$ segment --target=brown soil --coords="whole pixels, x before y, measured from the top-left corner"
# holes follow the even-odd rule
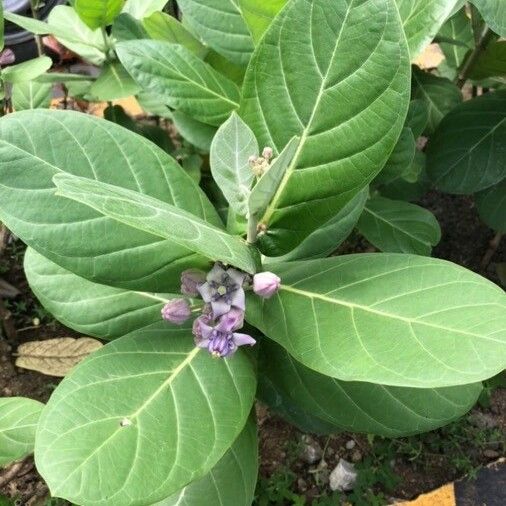
[[[292,472],[289,487],[294,494],[306,498],[308,505],[314,499],[330,494],[327,482],[329,473],[341,458],[355,462],[357,467],[372,470],[371,475],[386,476],[364,488],[378,494],[383,494],[378,504],[391,498],[412,498],[460,476],[465,473],[504,454],[504,436],[506,432],[506,390],[498,389],[493,392],[488,408],[476,407],[472,413],[482,412],[494,427],[483,431],[466,422],[463,426],[455,430],[463,432],[455,435],[451,428],[394,443],[377,439],[372,445],[366,436],[344,433],[329,438],[314,437],[324,451],[323,461],[308,465],[301,456],[301,433],[262,406],[258,407],[260,440],[260,476],[263,481],[273,481],[279,473]],[[59,380],[33,372],[20,370],[14,366],[13,352],[19,344],[29,340],[76,334],[53,321],[34,300],[28,288],[21,266],[21,246],[16,241],[8,246],[0,260],[1,276],[21,291],[22,295],[7,303],[17,334],[10,339],[0,338],[0,396],[25,396],[46,402]],[[471,198],[445,195],[430,191],[420,203],[434,212],[441,225],[443,233],[442,242],[434,249],[434,256],[455,262],[498,282],[494,264],[506,261],[506,240],[502,241],[486,267],[481,263],[495,234],[480,222]],[[13,467],[0,471],[0,503],[3,496],[17,500],[17,504],[30,506],[43,504],[48,491],[33,467],[33,462],[29,457],[12,477],[7,476]],[[341,251],[366,251],[372,247],[356,235]],[[456,441],[463,438],[460,450],[450,449],[444,444]],[[369,500],[354,497],[355,504],[374,504]],[[492,436],[493,441],[472,441],[473,438],[486,438]],[[458,458],[469,457],[466,465],[459,465]],[[346,449],[346,442],[355,441],[354,449]],[[293,500],[287,499],[274,504],[294,504]],[[397,484],[389,483],[392,478],[398,478]]]

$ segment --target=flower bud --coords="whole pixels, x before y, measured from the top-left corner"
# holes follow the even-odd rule
[[[170,322],[175,324],[180,325],[190,318],[191,314],[191,309],[189,303],[184,299],[174,299],[170,301],[162,308],[161,312],[163,319]]]
[[[181,293],[186,296],[191,297],[195,297],[199,296],[198,287],[206,282],[206,272],[196,269],[188,269],[190,270],[183,271],[181,275]]]
[[[274,274],[270,272],[263,272],[254,275],[253,280],[253,291],[258,295],[264,298],[269,298],[275,294],[278,290],[281,282],[280,278]]]
[[[266,147],[263,149],[262,156],[265,160],[269,161],[272,159],[273,155],[273,149],[270,147]]]
[[[0,66],[2,66],[14,63],[15,59],[15,56],[12,50],[8,49],[3,50],[5,51],[0,51]]]

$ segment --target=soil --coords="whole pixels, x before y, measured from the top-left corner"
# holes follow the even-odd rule
[[[275,483],[281,473],[289,473],[288,490],[309,504],[316,499],[331,494],[328,485],[328,474],[341,458],[354,462],[357,468],[368,470],[369,481],[363,488],[365,496],[352,498],[353,504],[382,504],[397,498],[411,498],[470,472],[476,468],[504,455],[506,428],[506,389],[494,389],[486,407],[475,407],[465,421],[425,435],[396,441],[380,440],[371,441],[364,435],[344,433],[328,438],[309,435],[309,441],[323,449],[323,458],[309,465],[302,454],[308,440],[296,429],[262,406],[258,407],[260,446],[260,483]],[[52,320],[40,307],[31,294],[22,270],[22,246],[18,241],[10,242],[0,257],[0,276],[22,292],[15,299],[4,301],[11,314],[11,322],[16,331],[10,338],[0,337],[0,396],[25,396],[46,402],[59,380],[37,373],[16,368],[13,354],[19,344],[30,340],[61,336],[77,336],[77,334]],[[498,283],[495,265],[506,261],[506,239],[502,240],[495,251],[489,251],[491,242],[495,234],[480,221],[471,198],[429,192],[419,203],[434,212],[441,225],[443,238],[432,254],[462,265]],[[0,505],[3,496],[16,500],[16,504],[30,506],[45,504],[47,489],[35,470],[32,459],[28,458],[20,465],[0,471]],[[362,237],[355,236],[340,251],[375,251]],[[472,421],[474,417],[486,420],[489,426],[483,427]],[[295,500],[289,498],[270,504],[295,504]],[[481,264],[488,251],[490,261],[485,265]],[[375,503],[368,494],[374,494]],[[339,504],[335,501],[326,504]]]

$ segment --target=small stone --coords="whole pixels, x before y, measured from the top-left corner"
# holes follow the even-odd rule
[[[351,440],[347,441],[345,446],[347,450],[351,450],[356,447],[356,442],[354,440]]]
[[[491,459],[495,459],[500,457],[500,453],[494,450],[488,449],[487,449],[483,451],[483,454],[486,458]]]
[[[362,454],[359,450],[355,450],[352,455],[352,461],[356,463],[361,461],[362,459]]]
[[[468,418],[469,422],[474,426],[480,429],[492,429],[498,427],[498,422],[494,417],[489,414],[486,414],[478,411],[471,414]]]
[[[302,478],[298,478],[297,483],[298,490],[301,492],[305,492],[307,489],[307,485],[306,481]]]
[[[329,483],[331,490],[336,491],[348,491],[353,490],[357,479],[358,474],[353,464],[348,462],[341,458],[339,462],[331,473]]]
[[[322,457],[323,453],[322,449],[319,443],[311,437],[306,435],[301,437],[302,443],[302,449],[301,456],[302,460],[308,464],[314,464],[320,461]]]

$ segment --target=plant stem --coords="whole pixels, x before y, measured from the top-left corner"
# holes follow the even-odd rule
[[[489,242],[489,247],[482,260],[482,268],[487,268],[500,245],[503,235],[501,232],[497,232],[493,239]]]
[[[257,236],[257,229],[258,221],[255,217],[251,216],[248,219],[247,244],[253,244],[256,242]]]
[[[30,5],[32,16],[33,18],[37,20],[38,19],[37,10],[38,4],[38,0],[30,0]],[[37,48],[38,55],[41,56],[43,55],[43,48],[41,40],[41,38],[39,35],[35,34],[34,36]]]
[[[105,27],[101,27],[101,31],[103,38],[105,47],[105,51],[106,61],[109,62],[111,61],[110,55],[111,47],[109,42],[109,38]]]
[[[493,32],[487,27],[483,31],[473,51],[468,54],[456,79],[456,85],[460,88],[462,88],[466,82],[470,74],[482,53],[486,48],[493,36]]]

